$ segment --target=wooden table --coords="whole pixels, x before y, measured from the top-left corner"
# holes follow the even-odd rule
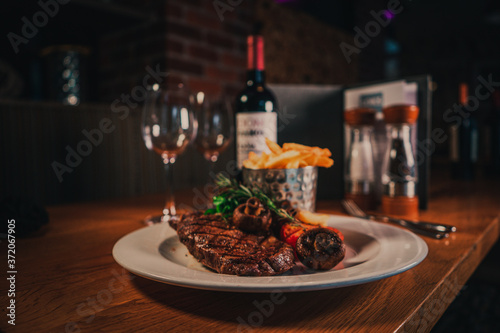
[[[283,294],[271,309],[258,310],[259,304],[269,304],[270,294],[250,294],[196,290],[159,283],[128,273],[113,260],[111,250],[116,241],[124,235],[141,227],[140,220],[149,213],[157,211],[162,204],[162,195],[117,201],[78,204],[49,207],[50,225],[43,235],[26,239],[16,239],[16,329],[7,323],[5,281],[2,285],[0,330],[23,332],[245,332],[305,332],[309,331],[356,332],[428,332],[437,321],[499,237],[499,182],[453,182],[440,180],[432,189],[429,211],[421,213],[423,219],[455,224],[459,231],[446,240],[424,238],[430,248],[427,258],[415,268],[395,276],[367,284],[331,290]],[[318,211],[343,215],[339,202],[319,202]],[[7,243],[2,240],[1,261],[6,262]]]

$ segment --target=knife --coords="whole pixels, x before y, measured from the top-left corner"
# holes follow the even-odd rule
[[[455,226],[423,221],[416,221],[398,218],[377,214],[367,214],[367,217],[384,221],[385,222],[391,222],[396,223],[402,225],[410,225],[417,228],[425,230],[432,230],[437,232],[444,233],[456,232],[457,228]]]

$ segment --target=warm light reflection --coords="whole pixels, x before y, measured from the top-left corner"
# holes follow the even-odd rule
[[[390,155],[391,159],[395,159],[397,155],[397,151],[394,149],[393,148],[390,152]]]
[[[222,146],[224,142],[224,136],[222,134],[218,134],[216,139],[216,143],[218,146]]]
[[[150,126],[144,126],[144,130],[143,128],[144,134],[145,144],[148,150],[152,150],[153,148],[150,136],[151,132],[151,130]]]
[[[181,128],[184,130],[188,130],[189,128],[189,113],[187,109],[188,108],[183,107],[180,111],[181,111],[180,118],[181,124]]]
[[[71,95],[67,97],[67,100],[70,105],[76,105],[80,102],[79,101],[78,97],[74,96],[75,95]]]
[[[177,143],[176,142],[177,147],[182,147],[186,138],[186,136],[182,133],[178,136]]]
[[[160,126],[158,124],[154,124],[152,128],[152,136],[155,137],[159,137],[160,133]]]
[[[271,112],[273,109],[273,102],[271,101],[267,101],[265,104],[265,110],[269,112]]]
[[[199,104],[203,104],[205,96],[206,95],[202,92],[198,92],[196,96],[197,102]]]

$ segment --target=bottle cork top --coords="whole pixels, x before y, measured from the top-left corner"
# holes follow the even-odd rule
[[[264,71],[264,38],[260,35],[251,35],[247,37],[247,70],[253,70]]]
[[[413,124],[417,121],[419,113],[419,107],[415,105],[406,105],[400,104],[402,105],[394,105],[384,108],[383,110],[385,122],[391,124],[398,124],[402,123]]]
[[[375,121],[376,114],[376,110],[372,108],[367,108],[362,107],[358,108],[355,108],[344,111],[344,116],[345,122],[349,125],[373,125]]]
[[[460,83],[459,88],[459,100],[460,104],[464,105],[467,104],[468,96],[468,85],[465,83]]]

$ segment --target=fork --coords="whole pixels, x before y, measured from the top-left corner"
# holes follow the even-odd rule
[[[362,209],[352,200],[346,200],[346,204],[350,205],[355,213],[368,216],[373,218],[382,220],[385,222],[390,222],[399,223],[401,220],[418,228],[428,230],[439,232],[443,233],[456,232],[456,227],[451,225],[437,223],[421,221],[414,221],[400,218],[396,218],[378,214],[371,214],[369,215],[364,213]]]
[[[346,200],[342,200],[341,204],[348,213],[353,216],[370,220],[387,222],[391,222],[397,224],[406,228],[416,233],[429,237],[437,239],[441,239],[449,237],[448,232],[443,230],[451,230],[455,231],[456,227],[435,224],[433,223],[430,224],[436,226],[440,226],[443,228],[439,229],[434,227],[430,228],[425,224],[421,225],[415,222],[403,219],[392,218],[385,216],[368,215],[352,200],[348,199]]]

